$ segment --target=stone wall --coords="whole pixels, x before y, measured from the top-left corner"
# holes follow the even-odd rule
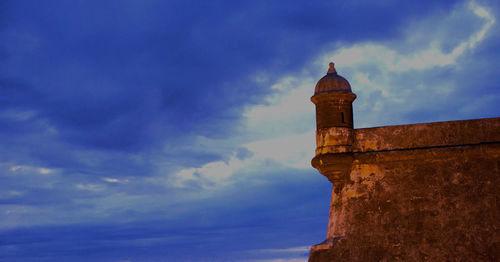
[[[352,152],[380,151],[384,150],[405,149],[415,148],[436,147],[474,144],[496,142],[500,142],[500,118],[487,118],[483,119],[466,120],[404,125],[379,127],[371,128],[355,129],[354,132],[355,139],[352,148]]]
[[[498,232],[500,225],[500,118],[471,120],[360,129],[354,130],[352,152],[336,153],[339,157],[345,154],[352,155],[353,160],[346,183],[332,192],[332,202],[326,242],[311,248],[310,261],[500,261],[500,236]]]

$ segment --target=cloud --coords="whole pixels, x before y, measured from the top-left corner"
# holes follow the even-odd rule
[[[163,118],[162,103],[157,99],[165,94],[161,90],[155,95],[133,92],[122,100],[112,101],[105,107],[107,96],[130,91],[114,87],[95,96],[86,91],[78,91],[77,95],[89,100],[96,99],[91,105],[93,110],[103,109],[104,116],[92,113],[98,120],[87,119],[90,126],[74,132],[79,126],[63,129],[75,114],[63,112],[59,115],[47,114],[35,104],[26,109],[10,109],[2,111],[1,117],[19,122],[45,120],[49,129],[56,131],[41,137],[30,138],[39,143],[38,149],[30,150],[27,143],[24,155],[27,164],[19,163],[19,157],[10,166],[18,166],[17,173],[29,166],[30,178],[41,186],[59,188],[60,184],[71,184],[78,193],[57,189],[60,196],[94,206],[102,197],[107,197],[106,205],[100,205],[101,215],[112,209],[139,209],[140,203],[163,193],[172,197],[164,203],[166,209],[179,202],[194,200],[184,194],[188,192],[204,197],[217,195],[243,181],[264,180],[256,172],[282,176],[280,169],[307,169],[314,152],[314,106],[309,100],[316,81],[325,71],[327,62],[333,60],[337,63],[338,71],[348,78],[359,98],[355,103],[355,120],[358,127],[373,125],[410,122],[421,119],[430,119],[425,115],[408,115],[414,110],[422,107],[423,101],[432,101],[438,96],[450,97],[456,93],[449,82],[441,80],[443,75],[460,73],[462,59],[468,59],[487,39],[496,21],[490,10],[477,4],[456,5],[450,15],[471,13],[469,20],[479,22],[479,27],[470,26],[468,33],[447,52],[444,48],[446,39],[426,39],[437,44],[429,44],[407,51],[404,44],[412,45],[411,32],[403,33],[400,38],[388,43],[361,42],[356,44],[340,43],[334,51],[321,53],[291,73],[283,71],[271,76],[255,69],[245,78],[248,86],[262,85],[258,95],[267,94],[257,105],[255,101],[243,105],[229,116],[233,133],[220,136],[208,136],[203,133],[176,136],[177,132],[167,133],[175,138],[164,140],[161,135],[150,141],[157,141],[151,151],[116,151],[112,154],[89,145],[94,143],[87,139],[88,133],[97,135],[91,141],[104,140],[110,135],[140,144],[136,139],[156,132],[160,133],[167,130],[150,123]],[[32,190],[17,182],[11,190],[27,195]],[[461,110],[478,111],[482,103],[472,101]],[[68,145],[58,139],[62,136],[70,140],[84,141],[83,145]],[[426,24],[415,23],[410,30],[430,31]],[[439,18],[448,23],[445,28],[456,26],[457,20],[448,20],[446,16]],[[136,113],[126,107],[130,105],[139,106],[144,112]],[[137,119],[144,119],[131,131],[125,131]],[[51,179],[32,178],[35,174],[52,175]],[[439,84],[432,88],[423,81],[428,79]],[[128,206],[118,199],[128,197],[131,202]],[[440,59],[419,59],[427,54]],[[149,118],[145,116],[159,112],[159,117]],[[150,130],[145,133],[132,131],[143,128]],[[149,208],[159,205],[159,201],[152,201]],[[16,148],[19,155],[20,147],[14,143],[9,148]],[[55,196],[44,200],[60,202]],[[26,85],[19,85],[28,90],[37,90]],[[210,123],[192,121],[189,125]],[[235,101],[240,101],[245,95],[244,91]],[[194,99],[202,99],[204,91]],[[53,121],[60,116],[67,120]],[[185,94],[181,94],[181,105],[184,101]],[[490,98],[490,103],[495,103],[497,98]],[[189,118],[189,115],[181,115],[177,118]],[[145,98],[137,103],[134,98]],[[80,105],[76,105],[76,110],[83,110]],[[440,19],[431,22],[439,25]],[[269,175],[269,181],[276,179]],[[11,200],[18,196],[10,195]],[[89,217],[83,216],[82,221]]]
[[[157,261],[161,259],[185,260],[291,260],[306,257],[304,244],[321,242],[327,217],[331,185],[311,167],[309,162],[314,153],[314,106],[310,101],[316,81],[323,76],[330,61],[336,62],[338,72],[349,80],[358,97],[354,104],[356,127],[497,116],[500,97],[496,80],[499,69],[497,11],[483,2],[423,1],[412,3],[398,1],[310,2],[281,4],[249,2],[192,3],[183,1],[155,2],[66,2],[47,6],[35,0],[32,4],[3,1],[0,10],[0,22],[0,55],[5,65],[0,70],[0,174],[0,238],[9,241],[0,247],[0,256],[27,261],[46,255],[48,261],[63,253],[75,261]],[[77,259],[74,254],[89,254]]]
[[[50,174],[54,172],[54,170],[52,169],[40,167],[24,166],[20,165],[16,165],[11,167],[10,168],[11,173],[18,173],[20,172],[25,173],[27,172],[34,173],[32,172],[44,175]]]
[[[115,178],[110,178],[106,177],[101,179],[105,181],[105,182],[112,183],[122,183],[127,182],[127,180],[123,181],[120,180]]]
[[[447,82],[441,82],[441,86],[430,88],[425,82],[432,74],[429,70],[452,67],[459,71],[462,67],[458,60],[471,53],[486,37],[495,22],[495,18],[486,7],[471,2],[467,5],[457,5],[449,16],[474,14],[475,18],[483,22],[480,28],[472,28],[468,35],[447,53],[441,48],[446,39],[427,39],[431,44],[416,48],[410,52],[401,52],[392,46],[372,43],[361,43],[350,46],[341,46],[337,50],[320,55],[312,65],[308,64],[305,68],[320,68],[332,61],[336,61],[340,72],[345,72],[354,90],[358,95],[361,105],[355,103],[355,119],[357,124],[363,126],[398,123],[402,121],[411,122],[413,118],[406,118],[408,113],[422,107],[429,95],[446,97],[453,95],[454,89]],[[172,183],[178,187],[185,186],[186,181],[206,181],[205,189],[231,185],[232,176],[243,170],[251,170],[264,165],[265,161],[272,161],[277,164],[275,168],[287,167],[296,168],[309,168],[309,162],[314,151],[314,107],[308,98],[312,95],[315,79],[311,72],[304,68],[299,76],[285,75],[269,87],[276,92],[269,95],[263,100],[263,104],[248,107],[244,112],[245,120],[243,133],[247,139],[254,139],[242,145],[252,156],[242,161],[233,154],[228,161],[216,161],[207,163],[199,168],[189,168],[181,170],[175,175]],[[442,18],[448,27],[460,26],[461,20]],[[405,32],[404,37],[399,44],[405,44],[413,32]],[[397,78],[407,74],[415,74],[413,78]],[[258,75],[253,78],[260,82],[263,76]],[[422,119],[433,119],[423,114]],[[418,30],[432,30],[431,27]],[[439,19],[431,24],[439,24]]]
[[[470,2],[466,10],[475,14],[479,18],[485,22],[478,31],[472,32],[468,38],[461,41],[449,52],[444,52],[441,48],[443,43],[447,38],[429,39],[430,45],[424,45],[424,48],[417,48],[410,53],[401,53],[388,46],[377,44],[359,44],[354,46],[341,48],[330,54],[325,55],[316,63],[324,65],[334,57],[337,64],[347,68],[353,67],[358,68],[364,65],[377,66],[381,72],[397,72],[413,70],[423,70],[435,67],[442,67],[450,65],[457,65],[457,59],[468,51],[472,51],[478,43],[484,40],[496,20],[488,9],[479,5],[474,2]],[[451,17],[465,10],[460,9],[452,12]],[[463,22],[450,24],[449,27],[461,26]],[[408,37],[415,32],[408,32]],[[425,30],[432,30],[432,28],[425,28]]]
[[[449,113],[451,117],[443,119],[439,107],[443,108],[443,104],[447,104],[446,100],[452,100],[462,88],[466,88],[463,83],[457,81],[464,72],[471,72],[474,68],[473,53],[480,43],[485,41],[496,20],[488,8],[481,6],[472,1],[467,5],[457,5],[448,17],[440,18],[423,23],[424,28],[416,28],[417,32],[428,32],[433,35],[434,24],[438,28],[442,27],[439,20],[444,20],[446,28],[453,27],[461,27],[464,23],[481,21],[482,25],[478,28],[468,28],[469,35],[460,40],[448,51],[443,50],[448,37],[443,36],[427,39],[427,43],[416,47],[409,52],[397,50],[403,49],[400,45],[393,43],[387,45],[372,43],[360,43],[353,46],[342,47],[319,58],[315,64],[325,64],[329,61],[336,61],[340,71],[348,78],[354,91],[358,96],[358,100],[355,104],[355,123],[360,126],[401,123],[416,121],[424,121],[449,120],[459,118]],[[438,112],[432,115],[422,114],[417,118],[415,113],[423,109],[426,104]],[[410,39],[416,27],[412,26],[412,30],[405,33],[406,39]],[[461,22],[458,15],[475,15]],[[402,44],[412,44],[403,38]],[[419,33],[420,38],[427,34]]]

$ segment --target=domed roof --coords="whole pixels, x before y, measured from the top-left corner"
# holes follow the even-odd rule
[[[352,92],[351,87],[349,83],[346,79],[339,75],[337,73],[334,67],[334,63],[329,63],[329,69],[326,75],[320,79],[316,85],[315,90],[315,94],[334,92]]]

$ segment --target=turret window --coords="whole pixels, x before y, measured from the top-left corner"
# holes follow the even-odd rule
[[[341,122],[344,123],[345,123],[344,112],[341,112]]]

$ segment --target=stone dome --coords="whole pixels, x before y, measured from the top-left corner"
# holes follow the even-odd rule
[[[352,93],[351,87],[349,83],[346,79],[339,75],[337,73],[334,66],[334,62],[329,64],[329,69],[326,75],[317,82],[315,89],[315,95],[317,94],[333,92],[345,92]]]

